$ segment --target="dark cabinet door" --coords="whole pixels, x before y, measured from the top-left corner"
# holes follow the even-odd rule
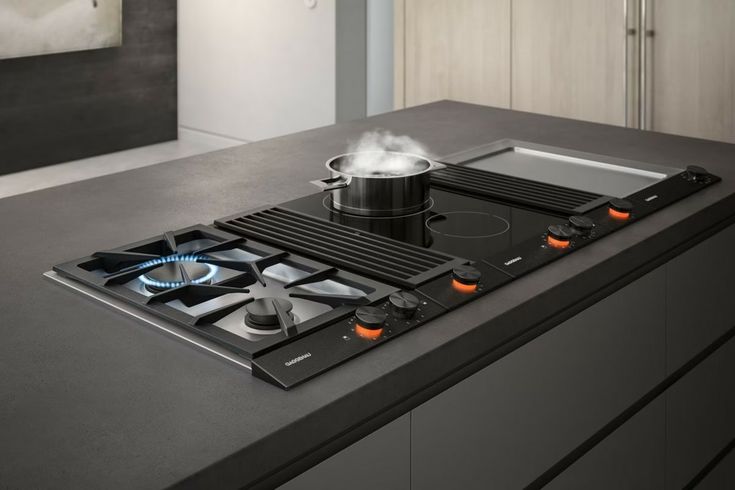
[[[735,338],[733,338],[676,383],[666,392],[667,414],[667,488],[676,489],[682,488],[704,468],[735,436]]]
[[[550,490],[620,490],[647,490],[664,488],[665,474],[665,398],[661,396],[644,408],[568,468],[544,488]]]
[[[665,377],[665,271],[661,268],[634,282],[415,409],[411,418],[411,469],[413,489],[456,488],[468,489],[519,488],[528,484],[629,406]]]
[[[410,490],[410,415],[406,414],[369,435],[302,474],[280,487],[281,490],[376,490]]]
[[[735,244],[735,225],[726,229],[670,261],[666,266],[667,272],[667,372],[672,373],[690,359],[700,352],[735,324],[735,255],[732,251]]]
[[[731,450],[723,460],[705,476],[701,482],[696,488],[699,490],[714,490],[731,489],[735,488],[735,450]]]

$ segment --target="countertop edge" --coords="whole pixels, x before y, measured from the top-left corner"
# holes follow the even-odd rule
[[[223,484],[251,488],[272,488],[286,482],[345,448],[548,331],[571,317],[712,236],[735,222],[735,195],[730,195],[597,265],[550,289],[546,293],[476,326],[466,333],[366,385],[344,397],[259,441],[176,483],[170,488],[204,488]],[[249,478],[241,471],[253,455],[274,448],[289,447],[285,443],[294,431],[312,433],[324,417],[329,418],[347,410],[361,420],[340,433],[264,472],[257,478]],[[411,394],[385,401],[385,392],[405,393],[407,387]],[[444,360],[460,358],[464,361],[454,364],[436,363],[438,355]],[[506,332],[502,340],[493,339],[491,333]],[[366,407],[365,399],[380,407]],[[425,380],[417,387],[416,379]],[[525,328],[515,328],[520,322]],[[614,278],[611,282],[601,278]]]

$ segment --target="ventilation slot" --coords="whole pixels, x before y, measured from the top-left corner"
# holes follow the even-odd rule
[[[216,220],[215,224],[245,236],[269,242],[287,250],[295,251],[364,274],[383,279],[405,287],[414,287],[451,270],[454,266],[468,262],[453,256],[414,246],[373,234],[360,231],[335,223],[286,209],[278,207]]]
[[[609,198],[595,193],[587,192],[539,182],[458,165],[447,164],[447,169],[431,172],[431,186],[461,191],[480,196],[541,209],[569,214],[581,214],[606,202]]]

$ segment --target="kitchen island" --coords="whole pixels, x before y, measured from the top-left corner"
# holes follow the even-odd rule
[[[678,488],[721,459],[717,473],[735,464],[726,450],[735,436],[733,377],[735,302],[731,301],[735,256],[731,252],[735,219],[735,146],[720,143],[445,101],[0,200],[2,264],[6,284],[0,303],[2,326],[0,394],[0,487],[184,488],[273,487],[289,481],[285,488],[396,488],[473,487],[557,484],[561,488],[583,484],[604,468],[621,478],[644,472],[651,482]],[[420,140],[439,156],[506,138],[682,168],[695,163],[720,176],[723,181],[287,392],[252,377],[249,373],[47,280],[41,275],[54,265],[89,253],[268,204],[276,204],[314,192],[308,181],[324,177],[324,160],[343,151],[365,131],[382,128]]]

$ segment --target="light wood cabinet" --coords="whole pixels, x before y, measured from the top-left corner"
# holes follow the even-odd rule
[[[513,0],[512,20],[512,109],[612,124],[626,125],[626,10],[624,1],[597,0]]]
[[[648,117],[646,129],[731,142],[735,143],[735,0],[648,0],[648,25],[654,36],[646,38],[646,48],[649,54],[648,66],[649,82],[646,88]]]
[[[395,108],[448,99],[731,142],[735,139],[735,0],[395,0]]]
[[[396,20],[400,26],[396,34],[396,58],[399,62],[396,72],[397,101],[400,106],[411,106],[443,99],[450,99],[499,107],[510,108],[510,0],[396,0]]]

